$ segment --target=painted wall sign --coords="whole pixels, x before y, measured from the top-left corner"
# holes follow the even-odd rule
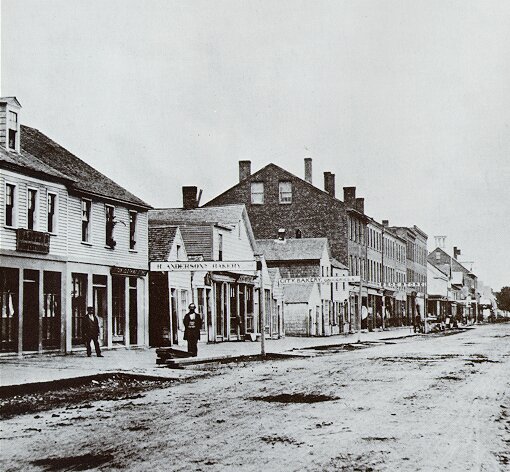
[[[50,246],[50,234],[42,232],[26,229],[16,229],[16,250],[22,252],[28,252],[44,254],[48,254]]]
[[[233,272],[240,271],[256,271],[256,261],[203,261],[195,262],[191,261],[179,262],[166,262],[150,262],[150,271],[168,271],[172,272],[177,271],[206,271],[210,272],[227,271]]]

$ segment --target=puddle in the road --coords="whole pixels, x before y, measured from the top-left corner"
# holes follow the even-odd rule
[[[34,465],[45,468],[43,470],[50,472],[55,472],[69,470],[75,470],[77,471],[88,470],[92,468],[100,466],[112,460],[114,456],[110,453],[102,454],[93,454],[90,453],[79,456],[74,456],[50,458],[37,460],[30,462]]]
[[[330,401],[338,400],[339,397],[321,394],[316,394],[294,393],[290,394],[286,393],[279,394],[253,397],[251,399],[253,400],[269,402],[288,403],[314,403]]]

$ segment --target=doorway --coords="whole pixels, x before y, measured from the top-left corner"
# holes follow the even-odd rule
[[[23,350],[30,351],[38,350],[39,346],[39,272],[34,270],[24,270],[23,273],[24,280],[23,281]]]

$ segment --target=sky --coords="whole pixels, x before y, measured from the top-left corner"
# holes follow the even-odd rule
[[[434,235],[447,235],[446,248],[461,247],[460,261],[474,261],[473,270],[483,282],[497,290],[510,282],[510,2],[506,0],[333,0],[294,1],[280,0],[1,0],[1,95],[17,97],[23,106],[20,122],[38,129],[156,208],[182,206],[181,186],[194,184],[203,190],[202,204],[238,182],[238,160],[251,160],[253,172],[272,162],[303,178],[303,158],[313,158],[313,183],[323,189],[323,171],[335,173],[337,194],[342,199],[342,186],[357,186],[357,195],[365,198],[365,212],[377,220],[389,219],[391,225],[421,227],[429,236],[429,250],[434,249]]]

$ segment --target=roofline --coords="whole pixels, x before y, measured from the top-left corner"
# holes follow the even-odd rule
[[[237,187],[243,183],[255,177],[269,167],[272,166],[290,175],[299,180],[306,185],[321,193],[344,206],[345,210],[348,208],[346,203],[336,197],[333,197],[332,195],[298,176],[287,170],[271,162],[260,169],[254,173],[248,176],[215,197],[208,202],[202,206],[208,206],[210,203],[224,195],[233,189]],[[228,206],[226,205],[215,205],[218,206]]]
[[[5,168],[3,169],[14,171],[20,174],[29,176],[34,177],[38,177],[49,181],[61,183],[67,186],[74,181],[66,177],[62,177],[50,174],[43,171],[29,168],[23,165],[8,162],[0,160],[0,168]]]
[[[130,207],[135,209],[148,211],[153,208],[148,205],[143,205],[128,201],[116,198],[112,198],[104,195],[71,187],[68,192],[77,196],[84,197],[90,197],[107,202],[116,203],[120,203],[126,207]]]

